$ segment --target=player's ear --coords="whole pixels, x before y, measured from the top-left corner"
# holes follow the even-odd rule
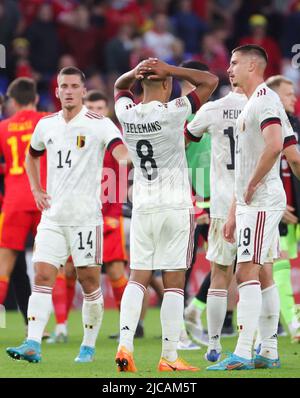
[[[85,86],[83,89],[83,97],[86,97],[87,93],[87,90]]]
[[[59,98],[58,87],[56,87],[55,90],[55,94],[56,98],[60,99]]]

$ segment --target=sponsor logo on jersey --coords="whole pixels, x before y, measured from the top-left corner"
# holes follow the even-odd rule
[[[250,253],[248,249],[245,249],[243,253],[242,252],[242,256],[245,255],[250,255]]]
[[[86,254],[85,257],[86,258],[92,258],[93,257],[91,253],[90,252]]]
[[[84,136],[80,136],[82,135],[78,136],[77,137],[77,147],[79,148],[83,148],[85,145],[85,141],[86,137]]]
[[[47,141],[47,145],[53,144],[53,142],[51,138]]]

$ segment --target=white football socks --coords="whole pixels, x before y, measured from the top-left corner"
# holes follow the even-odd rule
[[[123,346],[132,353],[133,351],[133,342],[134,336],[136,329],[140,316],[144,295],[147,289],[143,285],[137,282],[133,281],[129,281],[122,296],[120,312],[120,335],[119,348]]]
[[[27,339],[36,341],[39,343],[41,343],[43,333],[50,316],[52,308],[52,288],[50,287],[34,285],[32,291],[32,293],[29,299],[28,308],[27,315],[28,313],[28,335]]]
[[[209,340],[209,350],[216,349],[219,353],[221,350],[221,346],[220,342],[221,332],[225,318],[227,309],[227,290],[221,289],[209,289],[207,297],[207,321]]]
[[[162,352],[161,356],[171,362],[175,361],[178,357],[177,352],[177,347],[180,335],[182,325],[183,321],[184,299],[184,293],[182,289],[174,288],[164,289],[164,295],[161,307],[160,315],[162,330]]]
[[[237,320],[239,336],[234,354],[247,359],[252,359],[252,349],[254,337],[258,326],[262,303],[262,297],[260,285],[260,282],[256,280],[251,280],[238,285],[239,293],[239,301],[237,307]]]
[[[280,300],[278,290],[275,284],[263,290],[262,291],[262,303],[261,314],[259,320],[259,333],[261,340],[261,346],[260,355],[261,355],[269,359],[278,359],[278,347],[277,332],[278,324],[280,313]]]
[[[82,307],[82,320],[84,332],[83,340],[81,345],[88,346],[94,348],[96,343],[96,341],[102,322],[104,310],[104,303],[101,288],[99,288],[92,293],[88,294],[83,294],[84,299]]]

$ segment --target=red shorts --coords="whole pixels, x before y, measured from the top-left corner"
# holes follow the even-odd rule
[[[35,236],[38,224],[39,224],[41,216],[41,211],[13,211],[9,210],[1,213],[0,218],[0,247],[21,251],[25,249],[27,238],[30,232]]]
[[[103,263],[107,263],[115,261],[127,261],[127,257],[125,243],[125,237],[123,225],[123,217],[110,217],[106,216],[108,217],[104,217],[103,242]]]

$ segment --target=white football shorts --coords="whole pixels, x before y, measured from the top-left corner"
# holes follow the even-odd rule
[[[272,262],[280,256],[279,247],[279,224],[283,215],[283,211],[272,211],[274,210],[261,211],[247,207],[246,209],[237,209],[236,220],[238,251],[238,263],[252,261],[257,264],[264,265],[262,264]]]
[[[41,222],[38,227],[33,250],[33,262],[45,262],[53,265],[58,268],[66,263],[67,259],[71,254],[75,267],[86,266],[94,266],[102,264],[103,230],[103,225],[93,226],[74,227],[66,226],[54,226]]]
[[[226,219],[218,218],[211,218],[210,223],[208,237],[208,248],[206,256],[208,260],[217,264],[225,266],[229,266],[233,264],[235,260],[237,253],[237,246],[236,242],[232,244],[226,241],[223,236],[223,229]]]
[[[181,209],[177,210],[171,209],[150,214],[135,212],[132,213],[130,240],[130,259],[131,261],[130,268],[137,270],[161,270],[165,271],[178,270],[184,270],[190,267],[193,253],[194,241],[194,216],[191,209]]]

